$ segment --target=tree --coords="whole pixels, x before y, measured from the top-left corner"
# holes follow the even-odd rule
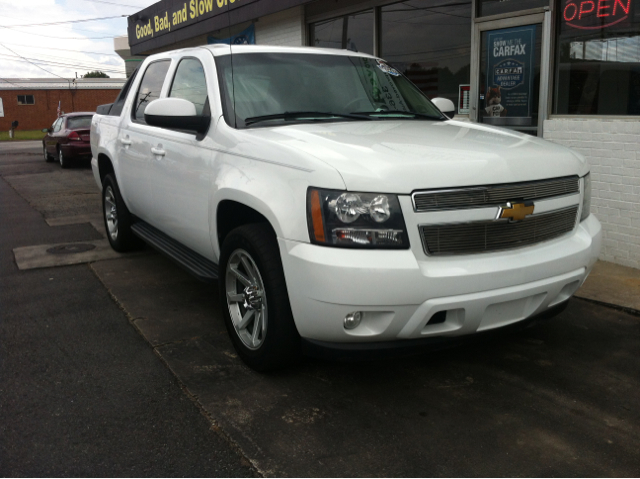
[[[101,71],[95,71],[91,71],[82,76],[84,77],[82,78],[110,78],[108,75]]]

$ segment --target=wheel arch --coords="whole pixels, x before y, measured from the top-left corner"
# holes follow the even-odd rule
[[[217,203],[215,211],[215,220],[212,225],[214,230],[212,237],[214,241],[214,248],[216,256],[219,258],[223,242],[227,235],[235,228],[248,224],[256,223],[267,224],[277,237],[278,235],[278,228],[273,226],[275,219],[273,214],[264,204],[260,205],[255,201],[247,201],[247,199],[229,198],[224,198]]]
[[[110,158],[104,153],[100,153],[98,156],[98,168],[100,179],[101,185],[104,181],[104,179],[107,174],[112,173],[115,175],[115,170],[112,162]]]

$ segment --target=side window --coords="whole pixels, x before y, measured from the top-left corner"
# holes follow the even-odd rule
[[[159,98],[166,75],[170,65],[170,59],[156,62],[150,64],[147,68],[142,79],[138,92],[135,98],[135,104],[133,105],[132,116],[137,122],[145,123],[144,118],[144,111],[148,103]]]
[[[54,123],[53,128],[53,132],[58,132],[61,130],[62,124],[64,119],[62,118],[60,118]]]
[[[207,89],[204,71],[202,64],[197,59],[191,58],[186,58],[181,60],[176,71],[169,95],[169,97],[185,99],[195,104],[196,110],[198,116],[209,115],[209,112],[204,112],[205,105],[207,102]]]

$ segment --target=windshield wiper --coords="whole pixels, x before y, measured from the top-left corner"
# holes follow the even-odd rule
[[[415,112],[396,110],[383,110],[379,111],[359,112],[354,112],[350,114],[357,115],[366,115],[370,117],[381,117],[398,118],[405,117],[416,118],[440,121],[444,121],[448,119],[443,116],[432,115]]]
[[[371,120],[373,119],[365,114],[356,114],[352,113],[350,114],[326,112],[309,112],[305,111],[303,112],[285,112],[276,114],[259,116],[246,118],[244,121],[246,126],[263,121],[276,120],[292,120],[296,119],[315,120],[334,118],[344,118],[362,120]]]

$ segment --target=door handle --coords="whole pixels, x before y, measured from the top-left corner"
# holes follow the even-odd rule
[[[120,141],[122,144],[127,146],[132,145],[132,140],[131,140],[127,138],[121,138]]]
[[[156,148],[152,147],[151,150],[152,153],[157,156],[165,156],[165,150],[164,150],[160,148]]]

